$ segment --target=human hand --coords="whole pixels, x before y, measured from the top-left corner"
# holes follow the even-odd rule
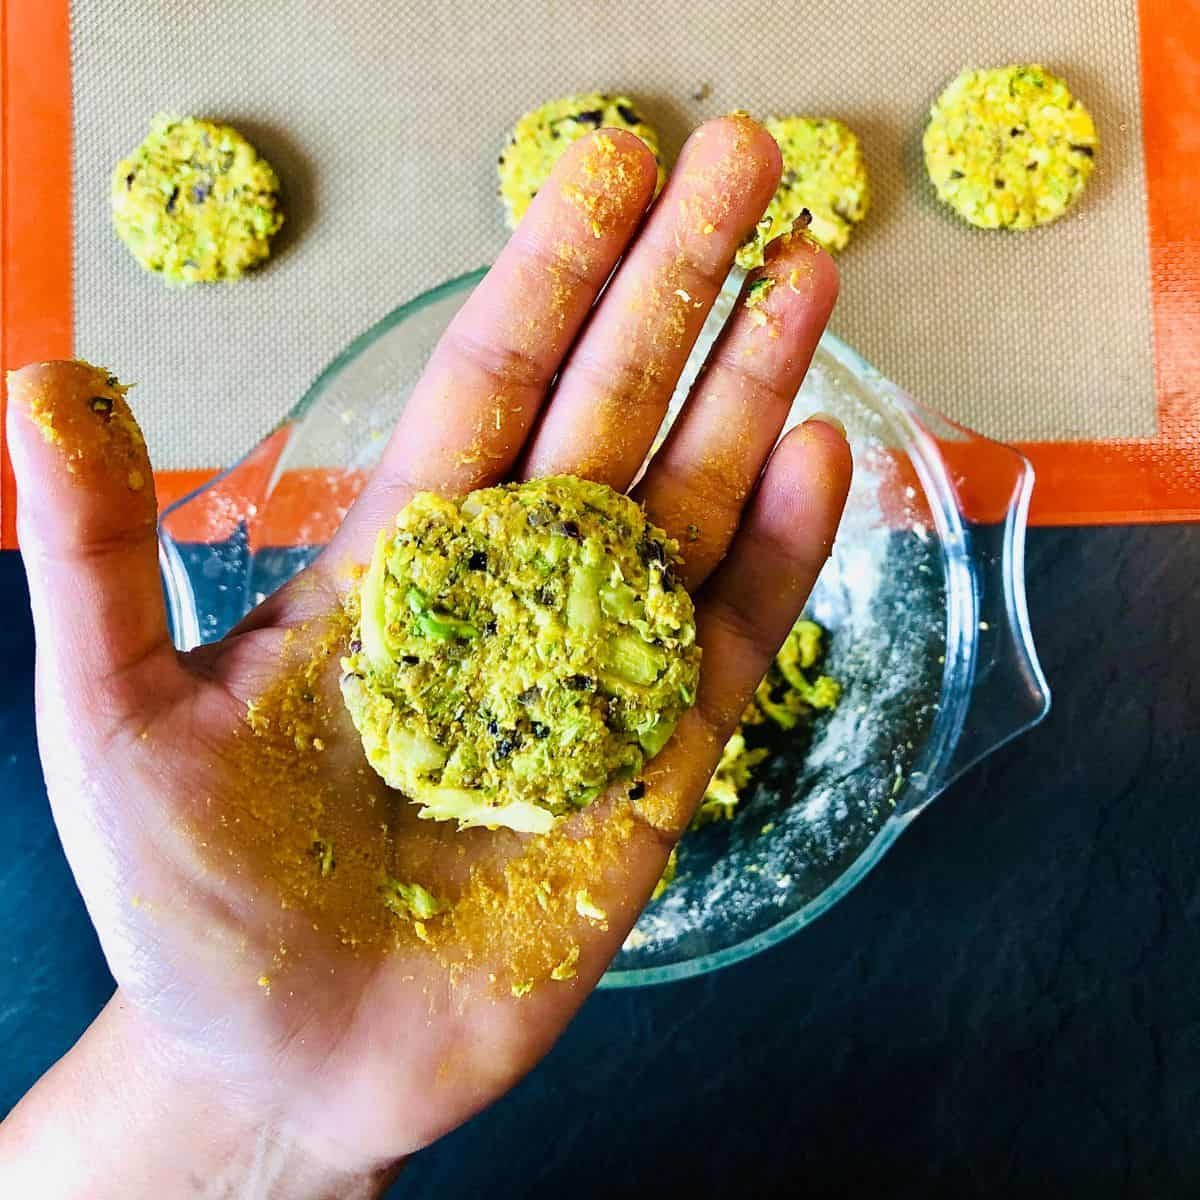
[[[832,261],[801,234],[775,242],[761,273],[775,282],[760,308],[738,306],[668,439],[634,487],[688,354],[740,245],[773,194],[781,166],[773,139],[747,117],[714,120],[695,131],[649,217],[656,164],[636,137],[608,130],[569,149],[499,259],[448,328],[365,489],[327,551],[220,643],[182,656],[170,645],[159,580],[151,467],[118,388],[83,363],[36,364],[10,376],[9,443],[20,496],[20,528],[38,636],[38,736],[56,824],[119,989],[95,1027],[9,1119],[8,1148],[43,1147],[56,1096],[106,1089],[139,1112],[139,1087],[163,1131],[141,1160],[112,1131],[88,1148],[89,1196],[151,1194],[217,1162],[234,1180],[257,1155],[280,1165],[268,1184],[287,1195],[371,1194],[396,1161],[446,1132],[510,1088],[550,1047],[627,935],[694,809],[744,705],[800,610],[831,547],[850,479],[850,449],[836,424],[814,419],[775,442],[837,295]],[[698,700],[646,773],[644,796],[609,796],[543,839],[429,824],[370,771],[337,691],[343,599],[378,532],[418,489],[457,495],[506,480],[561,473],[582,475],[632,493],[681,546],[704,654]],[[455,905],[420,928],[388,909],[379,887],[385,878],[419,881]],[[59,1155],[60,1192],[41,1183],[37,1195],[71,1194],[71,1152]],[[135,1060],[135,1082],[113,1082]]]

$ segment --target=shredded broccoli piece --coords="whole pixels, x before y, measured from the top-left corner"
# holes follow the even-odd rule
[[[580,955],[580,948],[578,944],[573,944],[562,961],[551,970],[550,976],[553,981],[566,981],[574,978],[576,974],[576,964]]]
[[[416,587],[409,587],[406,596],[407,605],[415,617],[417,626],[424,636],[442,640],[448,640],[456,638],[467,640],[479,637],[479,629],[469,622],[431,608],[426,597]]]
[[[420,884],[411,884],[388,878],[380,888],[385,905],[399,917],[420,922],[431,919],[444,911],[446,906]]]
[[[770,292],[775,285],[775,280],[769,277],[763,276],[753,281],[747,289],[744,304],[749,309],[759,308],[764,305]]]
[[[593,632],[599,629],[602,619],[599,590],[603,579],[602,573],[598,567],[580,566],[572,573],[567,602],[567,621],[572,628]]]
[[[575,903],[576,910],[580,916],[596,921],[603,921],[607,919],[607,912],[599,907],[586,889],[581,889],[576,892]]]
[[[719,764],[705,792],[693,822],[693,827],[724,819],[731,819],[740,800],[741,791],[749,782],[753,768],[769,756],[765,748],[748,749],[740,725],[724,748]]]
[[[333,842],[317,836],[311,844],[310,852],[317,861],[319,868],[320,875],[325,878],[331,874],[336,864]]]
[[[605,648],[605,666],[621,678],[631,683],[643,686],[653,684],[667,664],[661,650],[650,645],[636,634],[623,631],[611,637]]]
[[[666,890],[674,880],[676,874],[678,858],[677,846],[671,851],[662,874],[656,885],[650,897],[651,901],[658,899]]]

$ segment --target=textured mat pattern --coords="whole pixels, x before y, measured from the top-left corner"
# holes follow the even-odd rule
[[[377,0],[173,3],[166,0],[76,0],[72,7],[75,127],[75,326],[77,351],[140,382],[135,401],[159,468],[225,465],[266,432],[345,343],[401,301],[492,258],[505,240],[494,176],[496,153],[518,113],[551,96],[596,86],[635,95],[673,153],[692,124],[728,109],[838,115],[863,136],[875,208],[841,261],[845,285],[834,328],[914,395],[982,431],[1008,439],[1110,438],[1150,434],[1155,421],[1135,10],[1132,0],[1067,0],[1059,4],[968,5],[942,0],[887,6],[871,0],[813,0],[805,5],[706,6],[669,0],[650,6],[555,3],[400,5]],[[1096,116],[1101,142],[1096,175],[1078,210],[1054,227],[1022,234],[975,231],[938,206],[921,167],[918,142],[930,100],[962,66],[1038,60],[1063,73]],[[233,286],[172,291],[139,270],[110,231],[108,173],[160,110],[225,118],[241,127],[280,170],[289,218],[272,263],[256,277]]]

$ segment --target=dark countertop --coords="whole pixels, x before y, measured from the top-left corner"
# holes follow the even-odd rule
[[[1033,626],[1055,703],[1048,721],[968,774],[920,818],[863,884],[812,927],[748,962],[688,983],[593,997],[547,1060],[504,1101],[411,1162],[393,1194],[398,1197],[622,1195],[785,1196],[1192,1196],[1200,1189],[1200,640],[1195,630],[1200,581],[1200,528],[1037,530],[1030,536],[1028,572]],[[5,1111],[84,1028],[112,986],[52,827],[34,747],[31,692],[32,638],[19,559],[0,554],[0,661],[8,684],[0,701],[0,835],[9,850],[0,866],[0,952],[8,968],[0,981],[0,1112]]]

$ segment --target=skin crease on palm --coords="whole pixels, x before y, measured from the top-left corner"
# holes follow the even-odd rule
[[[19,491],[19,529],[36,621],[38,735],[55,821],[119,991],[78,1045],[42,1079],[0,1130],[0,1161],[39,1196],[177,1194],[225,1195],[374,1195],[402,1160],[503,1094],[549,1050],[635,922],[748,697],[802,606],[832,545],[851,476],[850,450],[836,422],[815,418],[775,441],[837,296],[832,261],[801,233],[776,241],[761,272],[774,281],[760,310],[738,306],[672,433],[632,492],[655,522],[679,539],[704,654],[699,698],[655,763],[602,923],[579,920],[577,976],[514,997],[471,978],[454,986],[443,964],[419,946],[369,954],[308,932],[301,914],[280,914],[268,880],[216,868],[189,840],[231,789],[228,748],[245,728],[246,708],[305,646],[306,633],[340,607],[354,565],[368,559],[377,531],[421,488],[454,495],[509,479],[573,472],[625,490],[633,485],[687,356],[736,252],[771,198],[781,169],[776,144],[756,123],[737,114],[701,126],[654,205],[655,161],[633,135],[603,130],[571,146],[494,266],[446,331],[371,480],[325,554],[218,645],[179,657],[169,643],[157,566],[153,488],[144,449],[70,462],[31,417],[84,412],[97,380],[82,364],[40,363],[10,375],[9,444]],[[425,837],[448,875],[520,847],[516,835],[421,825],[386,796],[397,815],[397,839]],[[362,751],[349,730],[330,759],[330,785],[350,809],[386,789],[359,769]],[[294,962],[269,990],[258,979],[282,922],[293,921]],[[319,682],[338,710],[335,669]],[[74,1134],[56,1132],[72,1112]]]

